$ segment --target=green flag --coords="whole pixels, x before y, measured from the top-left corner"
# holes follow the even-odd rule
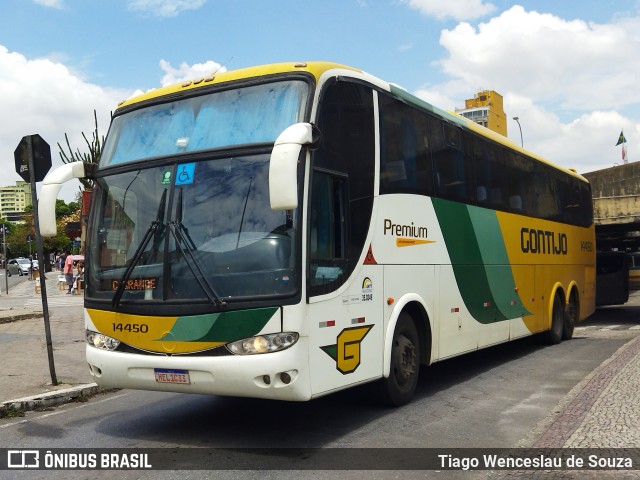
[[[624,136],[623,131],[621,131],[618,141],[616,144],[616,146],[627,142]]]

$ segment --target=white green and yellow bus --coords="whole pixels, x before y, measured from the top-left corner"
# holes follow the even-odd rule
[[[221,73],[148,92],[120,104],[114,114],[98,168],[92,169],[79,162],[61,166],[44,180],[39,208],[42,234],[55,232],[54,203],[62,182],[83,176],[95,180],[86,241],[85,297],[86,357],[94,379],[100,386],[306,401],[362,383],[378,381],[383,396],[395,406],[412,399],[421,366],[529,335],[540,334],[554,344],[572,336],[575,323],[595,311],[595,246],[590,187],[583,177],[525,151],[503,137],[457,115],[440,110],[397,87],[357,69],[327,62],[273,64]]]

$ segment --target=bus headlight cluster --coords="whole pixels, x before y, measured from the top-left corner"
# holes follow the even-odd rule
[[[261,335],[244,339],[227,344],[226,347],[231,353],[239,355],[248,355],[274,352],[286,349],[296,343],[299,337],[298,333],[288,332]]]
[[[113,338],[94,331],[86,330],[85,335],[87,343],[92,346],[96,348],[107,350],[115,350],[121,342]]]

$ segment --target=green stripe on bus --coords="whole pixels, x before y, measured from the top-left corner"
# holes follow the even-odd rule
[[[460,203],[434,198],[432,200],[449,255],[458,287],[466,307],[474,318],[481,323],[491,323],[519,317],[521,312],[527,312],[515,290],[516,288],[501,230],[494,211],[471,206]]]
[[[229,342],[253,336],[260,332],[277,311],[277,307],[232,311],[227,312],[178,317],[170,332],[158,340],[168,340],[190,342]]]

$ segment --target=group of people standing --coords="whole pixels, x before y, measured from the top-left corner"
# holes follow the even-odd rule
[[[78,282],[84,280],[84,264],[82,261],[78,261],[76,267],[76,271],[74,274],[74,261],[70,249],[56,256],[55,261],[56,268],[64,274],[66,283],[68,287],[67,294],[71,294],[73,290],[77,289]]]

